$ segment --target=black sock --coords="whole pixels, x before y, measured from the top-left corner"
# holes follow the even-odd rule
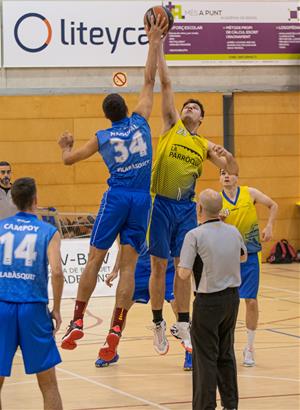
[[[178,322],[188,322],[190,321],[189,312],[182,312],[184,313],[180,312],[180,314],[178,311]]]
[[[152,310],[153,316],[153,322],[158,324],[163,321],[162,313],[162,309],[158,310]]]

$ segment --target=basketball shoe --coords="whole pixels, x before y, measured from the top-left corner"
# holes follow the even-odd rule
[[[248,346],[244,348],[243,355],[243,365],[246,367],[251,367],[255,366],[254,353],[253,349],[250,349]]]
[[[66,334],[63,336],[61,346],[63,349],[72,350],[76,348],[78,344],[74,341],[81,339],[84,335],[83,328],[83,319],[79,319],[75,321],[71,320],[69,326],[68,326]]]
[[[190,352],[186,351],[185,350],[185,355],[184,368],[183,366],[185,372],[186,371],[192,371],[193,367],[192,369],[192,354]]]
[[[192,346],[190,332],[190,323],[188,322],[175,322],[170,329],[171,334],[176,338],[180,340],[182,345],[186,351],[191,353],[192,351]]]
[[[106,367],[107,367],[112,364],[116,363],[119,359],[119,355],[117,353],[112,360],[108,361],[104,360],[100,358],[97,359],[95,363],[95,366],[99,368]]]
[[[108,362],[112,361],[117,354],[117,347],[119,343],[121,336],[121,331],[120,327],[117,325],[110,329],[109,333],[106,338],[106,342],[104,347],[99,350],[99,359],[101,359],[107,362]]]
[[[169,348],[169,343],[166,337],[166,324],[165,320],[163,320],[159,323],[154,323],[152,327],[153,333],[154,331],[153,340],[153,344],[154,348],[158,354],[163,355],[164,355],[168,352]]]

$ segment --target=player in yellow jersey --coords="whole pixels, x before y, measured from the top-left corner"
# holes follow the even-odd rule
[[[238,185],[238,175],[229,175],[225,170],[221,170],[220,181],[222,185],[223,189],[221,193],[223,200],[223,207],[221,213],[222,218],[225,222],[236,226],[242,235],[248,251],[248,258],[246,262],[241,265],[241,275],[242,283],[239,290],[240,297],[245,299],[246,309],[247,345],[244,350],[244,365],[250,367],[255,365],[254,354],[254,341],[258,320],[258,307],[257,296],[259,284],[260,258],[261,245],[257,214],[255,204],[261,204],[265,206],[269,209],[269,216],[267,224],[261,234],[262,241],[269,241],[272,237],[273,223],[277,213],[278,205],[269,197],[257,189],[251,187]]]
[[[180,113],[176,110],[170,78],[164,56],[163,48],[161,44],[158,62],[158,69],[161,83],[163,127],[162,134],[159,140],[152,172],[151,192],[154,198],[150,226],[150,243],[151,265],[150,292],[154,326],[154,347],[157,352],[162,355],[167,353],[169,345],[165,334],[166,326],[162,313],[165,290],[165,273],[169,256],[174,257],[175,267],[179,262],[180,251],[186,233],[197,226],[196,205],[194,201],[196,179],[201,176],[203,163],[207,158],[218,167],[225,168],[231,173],[238,173],[238,165],[230,152],[198,135],[197,131],[203,120],[204,114],[204,107],[198,100],[190,99],[185,102]],[[192,350],[189,330],[190,282],[181,280],[176,272],[174,286],[175,299],[178,310],[178,321],[171,334],[180,339],[187,352]]]

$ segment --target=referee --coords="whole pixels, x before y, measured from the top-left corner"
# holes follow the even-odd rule
[[[240,262],[247,259],[247,251],[239,231],[233,226],[226,224],[219,220],[219,213],[222,207],[222,199],[219,193],[208,188],[199,195],[199,207],[202,224],[186,234],[180,257],[179,270],[178,274],[183,279],[188,279],[193,272],[193,268],[196,257],[200,260],[202,267],[201,278],[197,280],[191,332],[193,349],[193,410],[212,410],[216,408],[216,388],[218,387],[220,393],[223,409],[228,410],[238,409],[238,393],[236,364],[234,352],[234,334],[239,304],[238,288],[241,282],[240,273]]]

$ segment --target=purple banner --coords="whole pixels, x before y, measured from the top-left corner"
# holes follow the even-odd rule
[[[249,23],[245,24],[237,23],[175,23],[165,42],[165,54],[226,54],[230,53],[243,54],[300,54],[300,23]]]

